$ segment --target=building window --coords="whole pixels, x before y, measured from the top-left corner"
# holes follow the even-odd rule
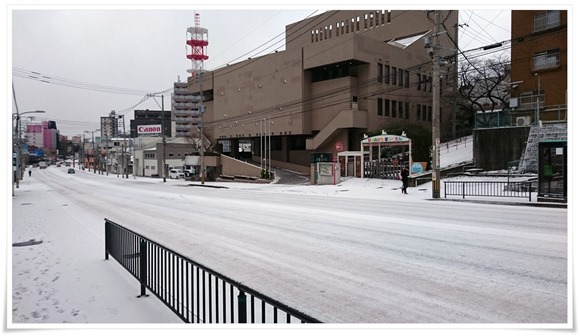
[[[407,88],[409,88],[410,84],[409,81],[410,83],[410,74],[408,70],[405,70],[404,73],[404,86]]]
[[[393,100],[391,102],[391,115],[394,119],[397,115],[396,116],[397,111],[397,101]]]
[[[377,65],[377,80],[378,82],[382,82],[383,80],[383,64],[379,63]]]
[[[405,119],[409,120],[409,112],[410,114],[409,108],[410,110],[409,102],[405,102],[404,105]]]
[[[428,121],[430,121],[431,123],[432,119],[432,107],[430,106],[428,106]]]
[[[389,84],[390,82],[390,67],[389,65],[385,65],[384,70],[384,79],[385,83]]]
[[[423,121],[427,121],[427,107],[428,106],[424,105],[422,107],[422,119]]]
[[[398,117],[402,119],[403,117],[403,102],[399,102],[398,105]]]
[[[377,115],[379,116],[383,116],[383,100],[382,98],[378,98],[377,101]]]
[[[385,116],[387,117],[391,116],[390,115],[391,106],[390,105],[391,103],[389,99],[385,99],[385,105],[384,103],[385,109]]]
[[[397,85],[397,69],[396,67],[392,67],[392,71],[391,82],[392,85]]]
[[[416,106],[416,120],[419,121],[421,120],[421,106],[422,105],[418,104]]]
[[[428,91],[426,90],[427,88],[427,77],[426,75],[422,75],[422,81],[421,79],[422,89],[424,91]]]
[[[534,27],[533,32],[537,32],[560,26],[560,11],[552,10],[553,11],[548,11],[535,15],[534,22]]]
[[[417,79],[416,78],[417,84],[417,90],[421,90],[421,74],[417,73],[416,75]]]
[[[544,69],[555,68],[560,66],[560,49],[553,49],[551,50],[545,51],[534,54],[532,61],[532,71],[535,71]]]
[[[293,136],[288,138],[288,146],[289,150],[305,150],[306,148],[306,138],[302,136]]]
[[[403,69],[399,69],[398,72],[399,77],[398,84],[400,86],[404,86],[404,71]]]

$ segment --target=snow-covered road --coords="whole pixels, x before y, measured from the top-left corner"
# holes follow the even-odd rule
[[[153,179],[124,179],[81,171],[68,175],[65,168],[50,167],[44,170],[34,169],[32,183],[42,184],[44,191],[54,202],[54,211],[65,211],[102,244],[95,253],[103,254],[104,217],[114,221],[282,302],[325,322],[338,323],[566,323],[568,319],[567,210],[563,209],[434,201],[419,197],[402,198],[400,192],[388,187],[373,188],[373,197],[348,197],[348,186],[332,186],[335,190],[325,195],[308,192],[321,186],[301,186],[301,190],[273,185],[265,187],[253,185],[224,189],[188,186],[189,182]],[[19,209],[14,205],[13,227],[19,223]],[[79,253],[82,246],[70,246],[70,254]],[[14,273],[13,280],[15,289],[20,277]]]

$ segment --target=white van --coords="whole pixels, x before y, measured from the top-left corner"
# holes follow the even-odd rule
[[[172,179],[177,179],[184,178],[184,172],[180,169],[171,169],[169,172],[169,178]]]

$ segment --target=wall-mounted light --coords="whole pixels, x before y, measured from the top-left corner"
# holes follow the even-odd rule
[[[220,93],[223,97],[224,93],[222,90]]]
[[[260,84],[257,86],[260,88],[262,88],[262,85]]]

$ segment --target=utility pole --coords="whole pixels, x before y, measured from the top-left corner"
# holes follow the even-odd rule
[[[435,20],[434,18],[433,41],[433,52],[432,59],[433,63],[432,76],[432,91],[433,95],[432,110],[432,187],[432,197],[436,199],[440,198],[440,154],[439,150],[440,140],[440,95],[441,91],[440,70],[440,62],[441,62],[439,41],[440,13],[439,11],[434,11]]]
[[[166,182],[166,147],[165,122],[164,101],[164,95],[161,95],[162,101],[161,107],[162,109],[162,170],[163,182]]]
[[[81,148],[82,154],[82,167],[81,165],[83,172],[85,169],[85,144],[86,140],[85,137],[85,133],[83,132],[82,149]]]
[[[92,140],[93,154],[92,152],[93,160],[93,172],[96,173],[96,163],[95,146],[94,135],[94,131],[91,131],[92,136]]]
[[[107,130],[106,135],[106,152],[105,150],[106,155],[105,166],[106,172],[106,176],[108,176],[109,172],[109,165],[108,146],[109,139],[108,137],[109,133]]]
[[[128,168],[127,149],[128,145],[127,144],[127,140],[125,126],[125,119],[123,114],[123,129],[124,147],[123,164],[124,166],[125,178],[128,179]]]
[[[271,178],[271,123],[270,114],[268,117],[268,171],[267,175],[270,180]]]

